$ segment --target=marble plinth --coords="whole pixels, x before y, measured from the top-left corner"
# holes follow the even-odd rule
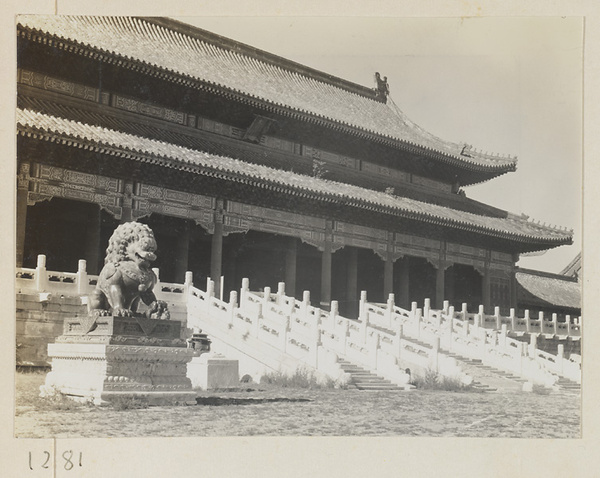
[[[190,380],[187,376],[187,363],[205,351],[188,348],[185,340],[181,339],[181,323],[174,321],[116,317],[98,317],[95,324],[83,323],[81,318],[66,319],[64,333],[55,343],[48,346],[48,354],[52,364],[52,371],[47,375],[45,385],[41,387],[42,395],[60,393],[76,399],[92,401],[97,404],[119,397],[141,398],[152,404],[192,401],[196,399]]]

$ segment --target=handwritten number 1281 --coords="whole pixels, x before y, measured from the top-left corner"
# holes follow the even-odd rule
[[[64,469],[68,471],[73,469],[77,465],[82,468],[82,452],[79,452],[77,457],[72,450],[67,450],[62,453],[63,465]],[[40,461],[39,466],[44,469],[48,469],[50,465],[51,454],[47,451],[43,451],[42,454],[43,455]],[[33,471],[36,466],[38,466],[37,462],[32,455],[32,452],[29,452],[29,469]],[[74,462],[74,458],[78,462],[76,463]]]

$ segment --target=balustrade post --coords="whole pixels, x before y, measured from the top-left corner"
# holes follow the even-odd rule
[[[331,323],[331,327],[330,331],[331,333],[335,333],[337,317],[339,312],[339,302],[336,300],[332,300],[329,315],[329,319]]]
[[[443,304],[442,312],[447,315],[448,314],[449,306],[449,301],[444,299]]]
[[[455,310],[454,306],[450,306],[448,310],[449,327],[448,325],[448,327],[451,334],[454,332],[454,324],[453,319],[454,321]]]
[[[240,292],[240,307],[243,308],[246,304],[247,298],[247,294],[249,291],[249,279],[247,278],[243,278],[242,280],[242,284]]]
[[[359,319],[362,321],[366,321],[367,313],[366,307],[367,299],[367,292],[365,291],[361,291],[360,295],[359,308]]]
[[[263,312],[267,312],[268,310],[268,306],[270,299],[271,292],[271,288],[268,286],[264,288],[263,293],[262,304],[263,302]]]
[[[479,318],[479,323],[478,325],[485,328],[486,324],[485,308],[484,305],[479,305],[478,312],[480,319]]]
[[[307,322],[308,322],[309,318],[310,296],[310,291],[306,290],[304,291],[303,292],[303,297],[301,309],[301,315],[303,319]]]
[[[462,320],[466,322],[468,326],[468,315],[467,303],[462,303],[461,306],[461,310]]]
[[[552,314],[552,319],[553,335],[557,335],[558,329],[557,323],[558,321],[556,312]]]
[[[360,330],[362,343],[366,345],[367,337],[368,316],[367,305],[367,291],[361,291],[359,307]]]
[[[525,319],[526,323],[526,331],[529,333],[531,329],[530,318],[530,313],[528,309],[527,308],[524,312]]]
[[[422,315],[422,311],[419,307],[416,311],[416,318],[417,334],[417,338],[419,338],[420,340],[421,335]]]
[[[36,288],[37,292],[43,292],[47,291],[47,286],[48,280],[46,266],[46,256],[42,254],[37,256],[37,263],[35,275],[36,283]]]
[[[184,290],[184,295],[186,299],[188,298],[190,291],[193,286],[193,272],[189,271],[185,271]]]
[[[416,317],[416,313],[418,306],[417,302],[411,302],[411,320],[414,320]]]
[[[567,335],[570,336],[571,334],[571,319],[570,315],[566,315],[565,320],[565,321],[567,325]]]
[[[230,294],[228,313],[228,320],[230,328],[232,328],[234,324],[235,312],[235,310],[237,306],[237,292],[235,291],[231,291]]]
[[[474,315],[474,321],[473,325],[476,331],[480,326],[481,322],[481,315],[482,314],[478,313]]]
[[[279,282],[278,284],[276,301],[277,305],[281,305],[282,301],[285,296],[285,282]]]
[[[509,316],[511,320],[511,330],[516,330],[517,326],[516,322],[517,318],[516,316],[515,309],[513,308],[511,308],[509,314]]]
[[[528,350],[529,354],[531,358],[535,359],[536,355],[537,344],[537,340],[538,334],[536,333],[531,333],[530,336],[530,342]]]
[[[386,313],[386,317],[389,329],[390,328],[392,328],[392,324],[394,311],[395,301],[395,297],[393,293],[390,293],[388,297],[387,304]]]
[[[431,299],[428,298],[424,299],[423,315],[423,319],[427,322],[430,322],[430,313],[431,305],[430,300]]]
[[[207,278],[206,295],[209,300],[213,298],[215,293],[214,285],[214,281],[213,281],[209,278]]]
[[[87,294],[88,290],[88,276],[86,268],[86,260],[78,260],[77,283],[77,293],[81,295]]]
[[[540,333],[544,333],[544,314],[541,310],[538,314],[538,319],[540,326]]]
[[[502,324],[500,311],[500,307],[496,306],[494,309],[494,314],[496,322],[495,328],[498,330],[500,329]]]

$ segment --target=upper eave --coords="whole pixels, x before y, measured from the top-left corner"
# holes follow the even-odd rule
[[[270,112],[363,138],[442,163],[454,168],[461,184],[467,185],[488,180],[516,169],[517,158],[484,153],[461,144],[445,141],[429,133],[411,121],[400,111],[392,105],[375,100],[369,89],[298,64],[191,26],[182,27],[180,23],[173,20],[121,17],[20,16],[18,27],[19,35],[30,40],[189,87],[195,88]]]
[[[510,215],[506,218],[490,217],[462,211],[348,184],[312,177],[206,153],[180,146],[101,127],[77,122],[25,109],[17,109],[17,131],[23,136],[83,149],[174,169],[187,173],[204,175],[275,191],[279,193],[385,214],[394,217],[404,218],[453,229],[506,240],[522,244],[521,250],[540,250],[572,243],[572,233],[562,229],[539,225],[518,216]]]

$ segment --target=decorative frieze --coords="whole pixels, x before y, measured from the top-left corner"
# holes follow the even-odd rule
[[[94,88],[71,82],[63,80],[50,76],[34,72],[28,70],[18,69],[17,81],[22,84],[82,99],[97,102],[108,103],[109,93],[100,93],[99,89]]]
[[[320,218],[308,216],[301,214],[258,206],[232,201],[228,201],[226,210],[229,215],[237,215],[246,218],[248,218],[253,227],[257,222],[267,222],[271,224],[279,224],[290,227],[294,230],[307,228],[316,230],[325,229],[326,221]]]
[[[426,187],[430,189],[434,189],[448,193],[452,192],[452,185],[448,183],[445,183],[428,178],[416,175],[412,175],[412,183],[415,184]]]
[[[140,114],[183,125],[187,125],[187,116],[185,113],[166,108],[114,94],[113,94],[111,103],[113,107],[123,110]]]

